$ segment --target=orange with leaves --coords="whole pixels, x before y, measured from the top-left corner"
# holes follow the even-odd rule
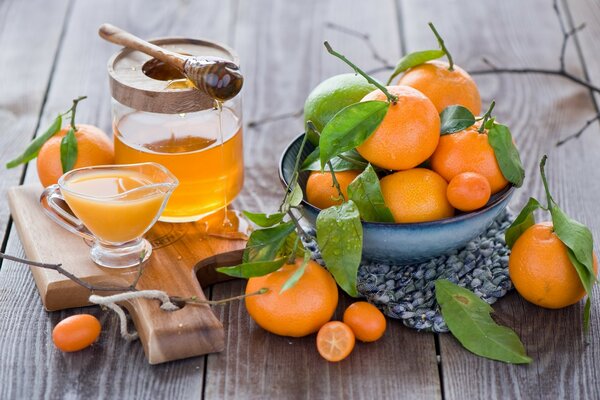
[[[286,264],[278,270],[263,276],[249,278],[246,289],[247,294],[256,292],[264,288],[269,289],[266,293],[246,297],[245,302],[248,312],[255,322],[267,331],[283,336],[302,337],[315,332],[332,317],[338,302],[338,291],[336,283],[331,274],[313,260],[309,261],[301,278],[292,287],[281,293],[282,287],[302,263],[303,259],[297,259],[295,264]]]
[[[398,98],[396,102],[391,104],[382,122],[372,135],[356,148],[360,155],[373,164],[386,169],[395,170],[405,170],[413,168],[427,160],[437,147],[440,136],[440,120],[439,115],[434,106],[428,98],[417,90],[407,86],[388,86],[387,90]],[[382,91],[376,90],[364,97],[361,101],[377,100],[384,102],[387,98]]]

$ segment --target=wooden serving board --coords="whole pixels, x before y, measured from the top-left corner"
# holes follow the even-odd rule
[[[145,237],[154,245],[152,255],[144,265],[143,273],[136,287],[141,290],[148,289],[162,290],[172,296],[206,298],[198,280],[205,286],[229,279],[213,270],[216,266],[235,265],[241,261],[241,254],[246,242],[244,238],[222,238],[209,233],[214,226],[222,222],[223,214],[197,222],[178,224],[157,223]],[[39,203],[39,199],[42,189],[39,185],[12,187],[8,192],[10,209],[20,238],[27,256],[30,260],[48,263],[61,263],[64,268],[78,277],[96,285],[115,286],[129,286],[138,274],[138,268],[110,269],[97,266],[89,257],[89,244],[81,238],[61,228],[45,215]],[[140,337],[148,361],[153,364],[220,351],[224,348],[224,328],[208,305],[199,304],[187,305],[179,310],[171,312],[161,310],[159,300],[135,299],[122,304],[130,313]],[[48,311],[87,306],[90,291],[52,270],[30,267],[44,306]],[[99,295],[111,294],[98,291]]]

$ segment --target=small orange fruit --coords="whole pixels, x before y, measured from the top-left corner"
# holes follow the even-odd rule
[[[530,227],[518,238],[513,247],[509,259],[509,276],[520,295],[530,302],[539,306],[553,309],[562,308],[579,302],[585,295],[585,290],[575,269],[569,258],[567,248],[553,231],[553,226],[551,222],[543,222]],[[593,254],[593,266],[596,273],[598,268],[596,255]]]
[[[490,185],[491,193],[495,194],[508,185],[508,182],[502,173],[496,159],[494,151],[488,141],[487,132],[479,133],[476,125],[465,130],[442,136],[438,146],[431,158],[431,168],[449,182],[457,175],[464,172],[476,172],[486,177]]]
[[[483,175],[473,172],[465,172],[455,176],[449,183],[447,189],[447,197],[451,205],[455,208],[465,212],[473,211],[485,206],[489,200],[491,195],[491,188],[489,182]]]
[[[81,350],[87,347],[96,341],[101,331],[101,325],[97,318],[92,315],[86,314],[79,314],[64,319],[57,324],[53,330],[52,337],[54,344],[61,350],[65,352],[72,352]]]
[[[352,351],[355,345],[355,336],[351,328],[343,322],[337,321],[332,321],[323,325],[319,330],[316,341],[317,343],[317,348],[321,356],[325,359],[332,362],[337,362],[342,360],[348,356]]]
[[[267,293],[246,297],[245,302],[248,312],[257,324],[268,331],[282,336],[301,337],[315,332],[332,317],[338,303],[338,291],[336,283],[331,274],[317,263],[311,260],[306,267],[304,274],[294,286],[280,294],[281,288],[302,263],[302,259],[298,258],[295,264],[287,264],[278,270],[264,276],[249,278],[246,288],[246,294],[258,291],[263,288],[268,288]]]
[[[77,124],[77,130],[75,134],[78,146],[78,153],[76,162],[73,169],[90,166],[99,165],[114,164],[114,153],[113,144],[105,132],[94,126],[83,124]],[[67,134],[69,128],[64,128],[44,143],[37,157],[37,170],[40,181],[44,187],[57,183],[59,178],[63,175],[60,153],[61,142],[63,137]]]
[[[320,209],[324,209],[336,205],[342,204],[342,199],[338,199],[339,195],[338,191],[333,185],[333,179],[330,172],[326,171],[322,173],[319,171],[312,171],[307,181],[306,190],[307,201],[311,204]],[[347,187],[362,171],[355,170],[343,171],[335,172],[335,176],[346,199],[348,198]]]
[[[474,115],[478,115],[481,111],[481,100],[477,85],[471,76],[461,68],[454,64],[452,72],[448,69],[449,65],[447,62],[433,60],[409,69],[398,81],[398,85],[408,85],[420,91],[431,100],[439,114],[447,107],[453,105],[461,105],[470,110]]]
[[[419,91],[407,86],[387,86],[388,91],[398,97],[398,101],[390,106],[382,122],[373,134],[356,149],[369,162],[383,168],[393,170],[406,170],[417,166],[429,158],[438,144],[440,136],[440,119],[437,111],[429,99]],[[364,97],[361,101],[376,100],[385,101],[386,97],[380,90],[376,90]]]
[[[380,183],[384,201],[392,213],[396,223],[411,223],[431,221],[454,216],[454,210],[448,201],[446,196],[447,182],[439,175],[433,171],[422,168],[417,168],[393,173],[381,179]]]
[[[386,328],[386,319],[382,312],[377,307],[367,302],[361,301],[351,304],[345,311],[343,317],[343,322],[351,328],[357,339],[366,342],[372,342],[381,338],[385,332]]]

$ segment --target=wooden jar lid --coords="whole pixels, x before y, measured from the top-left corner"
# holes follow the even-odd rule
[[[108,69],[111,94],[114,99],[120,103],[135,110],[158,113],[171,114],[193,112],[214,107],[214,100],[202,91],[192,88],[167,88],[170,81],[154,79],[146,75],[141,68],[153,58],[139,51],[125,48],[112,56],[108,63]],[[234,50],[225,45],[208,40],[180,38],[159,38],[151,42],[172,51],[188,55],[201,56],[216,56],[230,60],[239,65],[239,58]]]

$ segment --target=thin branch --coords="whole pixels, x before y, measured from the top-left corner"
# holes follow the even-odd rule
[[[90,283],[79,278],[63,268],[62,269],[62,264],[51,264],[27,260],[0,252],[0,258],[31,266],[55,271],[71,280],[77,284],[93,292],[100,291],[119,291],[123,292],[128,291],[137,291],[134,287],[129,286],[125,287],[119,286],[97,286]]]
[[[580,137],[587,129],[587,128],[595,122],[600,120],[600,114],[599,114],[594,117],[590,119],[576,132],[564,138],[557,142],[556,146],[560,146],[569,141],[573,139],[576,139]]]
[[[537,68],[515,68],[497,67],[488,60],[484,58],[482,61],[491,67],[489,69],[469,71],[469,74],[474,75],[497,74],[540,74],[558,76],[572,81],[573,82],[585,87],[593,92],[600,93],[600,87],[594,85],[568,72],[557,70]]]
[[[284,113],[267,117],[249,122],[247,125],[250,129],[259,127],[261,125],[268,123],[284,120],[290,118],[300,118],[303,114],[303,108],[296,111]]]
[[[179,303],[183,303],[195,305],[219,305],[227,303],[231,301],[240,300],[245,299],[245,298],[262,294],[266,293],[270,290],[267,288],[262,288],[257,291],[232,297],[219,300],[207,300],[199,299],[196,297],[192,297],[184,298],[176,296],[171,296],[170,299],[175,304]]]
[[[294,224],[297,231],[302,238],[305,242],[309,242],[312,241],[312,237],[309,236],[300,224],[297,218],[290,209],[287,213],[293,223]]]
[[[370,35],[347,27],[330,22],[327,22],[325,26],[333,30],[352,36],[356,37],[362,40],[370,50],[373,59],[381,63],[383,68],[392,69],[393,67],[386,59],[379,54],[375,46],[370,37]]]

